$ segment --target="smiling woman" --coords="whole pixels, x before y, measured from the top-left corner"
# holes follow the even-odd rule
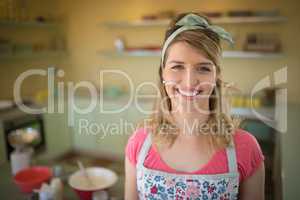
[[[209,23],[207,18],[191,13],[187,18],[184,14],[178,15],[171,23],[169,28],[166,33],[161,62],[159,70],[160,79],[159,86],[161,93],[161,97],[156,104],[156,114],[152,118],[152,125],[154,138],[157,142],[166,139],[162,143],[168,142],[173,143],[177,136],[174,132],[174,129],[170,130],[172,134],[167,134],[161,135],[159,130],[162,125],[178,125],[185,126],[189,124],[197,125],[200,122],[199,126],[208,120],[212,124],[220,124],[222,120],[228,124],[229,129],[222,129],[218,125],[219,129],[215,131],[219,137],[210,138],[212,142],[217,142],[219,146],[227,145],[231,142],[235,124],[229,114],[228,106],[225,98],[223,94],[224,84],[221,78],[220,61],[222,53],[219,34],[208,27]],[[180,120],[176,122],[174,116],[178,114],[189,120]],[[162,85],[164,81],[172,84]],[[179,26],[184,23],[188,23],[184,26]],[[192,29],[184,29],[187,26]],[[223,29],[222,33],[226,33]],[[231,41],[231,38],[226,40]],[[217,27],[212,25],[210,27]],[[226,34],[230,38],[229,34]],[[228,134],[225,134],[226,130]]]
[[[196,13],[184,13],[173,19],[166,33],[159,70],[159,78],[160,98],[156,101],[155,111],[149,122],[144,127],[140,128],[131,136],[126,147],[126,170],[125,199],[242,199],[264,199],[264,157],[256,140],[251,134],[238,128],[229,114],[224,94],[225,84],[222,80],[220,62],[222,52],[220,43],[221,39],[232,42],[230,34],[220,27],[212,25],[205,17]]]

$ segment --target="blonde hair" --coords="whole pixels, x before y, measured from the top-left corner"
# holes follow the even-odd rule
[[[174,38],[170,44],[169,47],[178,42],[183,42],[187,43],[213,62],[216,68],[217,77],[216,84],[213,90],[212,94],[209,98],[209,106],[210,114],[208,122],[208,125],[217,124],[214,130],[216,134],[210,134],[210,140],[211,144],[217,145],[222,147],[231,145],[233,141],[233,135],[239,123],[230,117],[228,100],[226,102],[226,91],[223,91],[227,84],[223,82],[220,75],[221,71],[220,64],[220,60],[222,56],[222,51],[220,41],[220,39],[216,33],[208,29],[197,29],[195,30],[188,30],[181,33]],[[146,127],[152,134],[153,141],[158,145],[163,144],[172,145],[176,139],[178,135],[177,133],[178,129],[171,115],[171,100],[168,96],[164,85],[162,75],[168,53],[168,48],[165,55],[164,63],[160,63],[159,72],[159,79],[158,86],[160,91],[160,95],[154,105],[154,113],[147,122]],[[188,13],[183,13],[176,16],[170,23],[166,32],[164,42],[175,31],[180,27],[174,24]],[[208,23],[212,24],[206,17],[198,13],[193,13],[207,19]],[[225,127],[220,125],[220,123],[225,123]],[[215,113],[211,111],[217,111]],[[224,108],[228,107],[228,109]]]

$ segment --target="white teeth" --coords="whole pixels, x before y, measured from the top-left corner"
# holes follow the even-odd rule
[[[163,79],[163,83],[166,85],[176,85],[176,82],[171,80],[166,80],[168,81],[164,80]]]
[[[198,93],[198,91],[189,92],[178,89],[179,93],[185,96],[196,96]]]

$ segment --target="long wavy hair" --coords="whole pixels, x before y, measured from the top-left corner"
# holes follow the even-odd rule
[[[209,98],[209,119],[207,123],[208,127],[214,127],[209,129],[209,133],[205,133],[209,136],[211,144],[223,147],[232,144],[233,136],[235,130],[238,126],[239,122],[231,117],[230,112],[227,89],[228,84],[222,81],[220,62],[222,55],[222,51],[220,39],[216,33],[208,29],[197,29],[195,30],[189,30],[182,32],[173,39],[169,46],[169,47],[173,44],[179,42],[184,42],[200,52],[207,58],[213,62],[216,68],[217,79],[214,87],[212,93]],[[163,76],[162,76],[164,68],[168,55],[168,50],[167,48],[164,59],[164,63],[160,63],[159,70],[159,81],[158,79],[159,96],[154,105],[154,111],[147,123],[143,123],[144,127],[146,126],[147,130],[151,132],[153,140],[157,145],[165,144],[172,145],[178,136],[179,130],[171,114],[172,108],[171,100],[166,91],[165,85],[163,83]],[[165,42],[170,35],[180,27],[176,25],[176,22],[189,13],[182,13],[172,19],[166,31],[164,41]],[[210,20],[202,14],[193,13],[207,19],[208,23],[211,24]]]

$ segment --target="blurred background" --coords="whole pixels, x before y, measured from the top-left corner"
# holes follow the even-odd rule
[[[0,161],[0,173],[8,179],[0,179],[0,190],[11,191],[5,194],[9,199],[22,199],[23,196],[11,181],[11,155],[17,151],[8,136],[20,130],[29,135],[32,128],[38,135],[38,140],[28,145],[35,151],[30,159],[32,164],[43,163],[52,167],[62,167],[67,174],[75,170],[75,160],[80,159],[86,165],[100,165],[114,170],[119,175],[119,181],[108,192],[112,197],[121,198],[123,194],[124,171],[123,167],[124,149],[128,138],[134,129],[132,127],[124,128],[124,121],[134,125],[149,114],[140,111],[136,104],[132,103],[120,113],[104,113],[99,110],[99,103],[105,111],[114,111],[126,105],[130,95],[152,95],[156,93],[155,88],[149,84],[142,85],[145,81],[156,84],[157,80],[161,46],[169,19],[179,13],[191,11],[205,13],[214,23],[223,27],[232,34],[236,42],[234,46],[223,45],[222,73],[225,81],[232,82],[242,91],[234,93],[231,102],[233,108],[231,113],[245,119],[241,125],[258,139],[266,158],[266,199],[296,199],[300,195],[298,190],[299,148],[300,86],[299,82],[300,68],[299,50],[300,40],[300,3],[296,0],[265,0],[261,1],[241,0],[188,0],[184,1],[132,0],[90,0],[86,1],[74,0],[0,0]],[[22,103],[28,107],[35,108],[54,104],[54,110],[38,114],[23,113],[15,104],[14,89],[16,81],[21,74],[34,69],[42,70],[45,74],[33,74],[23,79],[20,89]],[[76,111],[87,108],[91,101],[90,91],[81,82],[88,81],[97,97],[97,107],[90,112],[84,114]],[[151,98],[138,97],[138,105],[145,110],[151,110],[153,102]],[[103,70],[120,70],[129,76],[113,73],[106,73],[101,77]],[[72,198],[73,192],[67,190],[65,195]],[[112,124],[118,127],[117,131],[110,130]],[[55,77],[50,80],[47,75],[53,73]],[[88,128],[79,127],[88,122]],[[262,120],[256,113],[267,118]],[[131,87],[128,76],[132,82],[133,88]],[[70,103],[70,97],[75,101]]]

